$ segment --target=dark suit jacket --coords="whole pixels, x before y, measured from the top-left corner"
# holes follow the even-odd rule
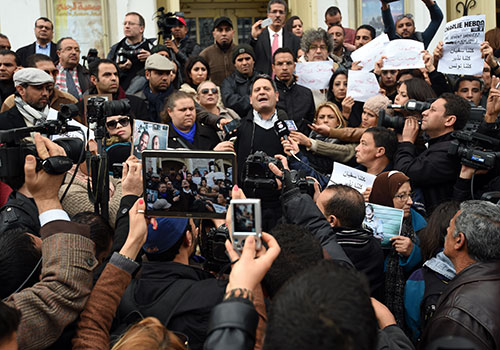
[[[251,39],[250,44],[253,48],[255,52],[255,65],[254,69],[258,72],[263,73],[270,75],[272,74],[272,65],[271,44],[269,36],[269,31],[266,27],[256,40]],[[283,47],[286,47],[292,50],[296,56],[300,46],[300,39],[292,33],[283,28]]]
[[[32,44],[19,48],[16,52],[18,55],[21,61],[21,66],[26,66],[26,60],[27,58],[35,53],[35,48],[36,42],[32,43]],[[57,64],[59,59],[58,60],[57,49],[57,44],[53,42],[51,42],[50,55],[51,58],[54,62],[54,64]]]
[[[5,112],[0,114],[0,130],[9,130],[15,128],[25,127],[27,126],[23,117],[16,106],[15,106]]]

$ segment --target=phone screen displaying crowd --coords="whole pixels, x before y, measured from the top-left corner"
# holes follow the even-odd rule
[[[231,197],[231,191],[234,184],[236,174],[234,153],[228,152],[201,152],[169,150],[165,151],[146,151],[142,152],[144,188],[144,195],[147,206],[146,213],[152,216],[187,217],[198,218],[225,218]]]

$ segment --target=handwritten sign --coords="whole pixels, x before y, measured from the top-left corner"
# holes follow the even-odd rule
[[[383,55],[386,44],[390,41],[386,33],[380,35],[373,40],[351,53],[351,57],[353,62],[360,61],[362,67],[362,71],[369,71],[373,70],[375,66],[375,62]]]
[[[348,75],[347,92],[346,96],[352,97],[355,101],[359,101],[364,102],[369,98],[373,96],[378,95],[380,88],[376,77],[374,73],[367,72],[363,71],[356,71],[350,70]]]
[[[340,163],[334,162],[334,166],[330,181],[330,184],[342,184],[357,189],[361,194],[365,191],[367,187],[371,187],[377,175],[369,174],[360,170],[350,167]]]
[[[473,16],[462,17],[446,24],[443,43],[443,56],[440,60],[438,66],[438,71],[447,74],[460,74],[471,75],[482,74],[484,61],[481,57],[480,45],[485,39],[485,15],[477,15]]]
[[[384,61],[383,70],[392,70],[407,69],[424,68],[423,56],[424,44],[418,41],[409,39],[396,39],[398,40],[393,40],[386,44],[383,55],[387,58]]]
[[[297,63],[296,68],[296,74],[298,77],[298,84],[309,88],[313,90],[319,90],[328,88],[328,84],[332,74],[333,62],[331,61],[318,61],[316,62],[303,62]]]

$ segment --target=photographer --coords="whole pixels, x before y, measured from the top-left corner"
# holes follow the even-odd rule
[[[77,318],[84,307],[92,285],[92,272],[97,262],[94,256],[94,244],[89,238],[89,226],[69,222],[68,214],[62,210],[57,194],[63,175],[51,175],[42,170],[36,171],[37,161],[33,155],[27,155],[24,169],[27,189],[33,197],[37,206],[41,225],[41,242],[20,231],[16,234],[21,238],[27,236],[27,240],[34,248],[36,240],[41,243],[41,258],[31,266],[27,265],[28,255],[5,244],[14,237],[8,232],[2,235],[1,258],[2,265],[10,267],[2,270],[0,281],[4,288],[11,287],[1,298],[7,297],[6,304],[21,311],[22,317],[17,333],[19,348],[26,349],[44,349],[50,347],[58,338],[66,326]],[[64,156],[64,149],[35,133],[35,141],[38,157],[44,160],[57,156]],[[21,268],[27,271],[25,275],[11,275],[17,263],[17,269]],[[41,264],[41,276],[39,272],[39,264]]]
[[[130,12],[125,15],[123,30],[125,38],[112,46],[106,58],[117,63],[120,70],[120,85],[126,91],[131,81],[140,70],[144,69],[144,63],[149,56],[153,44],[149,39],[145,39],[143,35],[145,27],[145,20],[138,12]]]
[[[493,168],[488,170],[484,169],[478,169],[462,164],[459,177],[456,182],[453,191],[453,199],[462,201],[476,198],[480,198],[483,193],[487,192],[500,190],[500,165],[497,159]],[[500,112],[500,90],[494,87],[500,82],[500,78],[492,77],[492,86],[487,101],[486,110],[486,114],[483,121],[478,130],[479,133],[498,139],[500,134],[499,125],[497,121],[497,117]],[[474,189],[471,188],[471,183],[474,178]]]
[[[448,156],[448,150],[452,140],[451,131],[462,129],[466,123],[470,112],[470,104],[460,96],[444,92],[437,100],[433,102],[430,108],[422,113],[421,129],[429,136],[428,148],[419,155],[415,144],[420,127],[416,119],[410,118],[406,119],[400,142],[394,158],[394,168],[406,174],[412,181],[413,186],[422,190],[428,215],[439,204],[451,198],[453,191],[453,186],[459,174],[459,163],[457,158]]]

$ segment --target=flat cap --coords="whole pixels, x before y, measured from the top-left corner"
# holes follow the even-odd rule
[[[157,53],[149,56],[146,61],[145,65],[145,69],[148,70],[171,71],[174,69],[174,64],[167,58]]]
[[[23,84],[34,85],[40,85],[48,83],[54,83],[53,77],[44,71],[36,68],[23,68],[14,73],[13,79],[16,87]]]

